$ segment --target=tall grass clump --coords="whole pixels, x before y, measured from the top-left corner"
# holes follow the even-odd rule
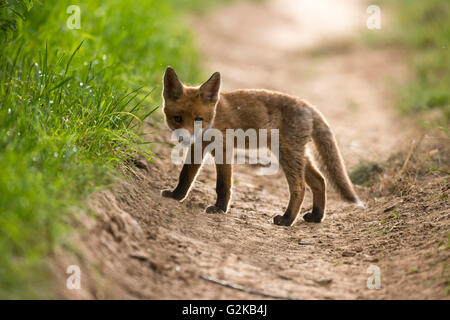
[[[180,13],[171,1],[146,0],[138,1],[125,0],[55,1],[0,1],[0,155],[0,298],[43,298],[52,297],[49,287],[49,274],[45,259],[57,245],[63,235],[70,231],[69,217],[74,208],[82,206],[82,200],[90,191],[109,182],[116,172],[112,169],[137,152],[151,158],[151,151],[142,140],[139,129],[143,121],[159,105],[160,77],[166,65],[173,65],[194,82],[198,76],[197,55],[185,26],[180,21]],[[67,6],[79,4],[81,21],[80,29],[67,28]]]

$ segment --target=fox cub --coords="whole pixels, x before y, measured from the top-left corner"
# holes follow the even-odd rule
[[[225,136],[226,129],[279,129],[279,151],[278,160],[285,174],[289,186],[290,196],[289,203],[283,215],[274,216],[274,224],[288,226],[293,224],[301,208],[307,183],[313,194],[313,210],[303,216],[305,221],[319,223],[323,220],[326,204],[326,181],[306,149],[309,141],[313,142],[326,177],[343,199],[359,206],[364,207],[353,189],[333,133],[323,115],[311,105],[296,97],[281,93],[265,90],[238,90],[227,92],[220,92],[221,78],[218,71],[199,87],[191,87],[183,85],[172,68],[168,67],[165,72],[163,80],[163,111],[166,123],[171,130],[186,129],[192,136],[194,132],[194,121],[201,121],[202,128],[216,128]],[[232,163],[215,163],[217,177],[216,186],[217,200],[215,204],[206,208],[206,213],[214,213],[227,212],[231,196],[232,180]],[[178,184],[173,190],[162,190],[162,196],[181,201],[186,197],[201,166],[193,161],[186,161],[180,173]],[[192,144],[186,157],[193,157]]]

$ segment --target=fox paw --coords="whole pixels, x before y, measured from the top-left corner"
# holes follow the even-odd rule
[[[312,213],[314,212],[310,212],[306,214],[303,217],[306,222],[310,222],[319,223],[321,222],[323,217],[321,217],[315,214]]]
[[[205,212],[209,214],[214,214],[225,213],[225,211],[218,207],[213,205],[211,205],[206,208]]]
[[[285,217],[281,215],[278,215],[273,218],[273,220],[274,224],[282,226],[289,226],[291,225],[293,221],[289,221],[291,220],[285,218]]]
[[[183,197],[174,193],[174,192],[169,189],[166,189],[161,191],[161,196],[168,198],[174,199],[179,201],[183,199]]]

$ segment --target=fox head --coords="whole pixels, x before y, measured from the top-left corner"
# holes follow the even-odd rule
[[[194,132],[194,122],[200,121],[203,129],[211,127],[214,121],[217,103],[219,100],[219,93],[221,81],[219,72],[215,72],[207,81],[200,86],[196,87],[185,86],[179,79],[173,68],[167,66],[163,80],[163,111],[166,123],[171,130],[182,129],[187,129],[192,136]]]

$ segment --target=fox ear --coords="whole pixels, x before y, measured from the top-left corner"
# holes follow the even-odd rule
[[[164,87],[163,92],[163,97],[166,99],[170,99],[175,100],[181,97],[183,94],[184,88],[183,90],[183,85],[172,67],[167,67],[167,68],[164,75],[163,83]]]
[[[201,96],[204,101],[209,102],[215,102],[217,101],[219,97],[219,93],[221,82],[221,77],[219,72],[215,72],[200,88],[199,91]]]

